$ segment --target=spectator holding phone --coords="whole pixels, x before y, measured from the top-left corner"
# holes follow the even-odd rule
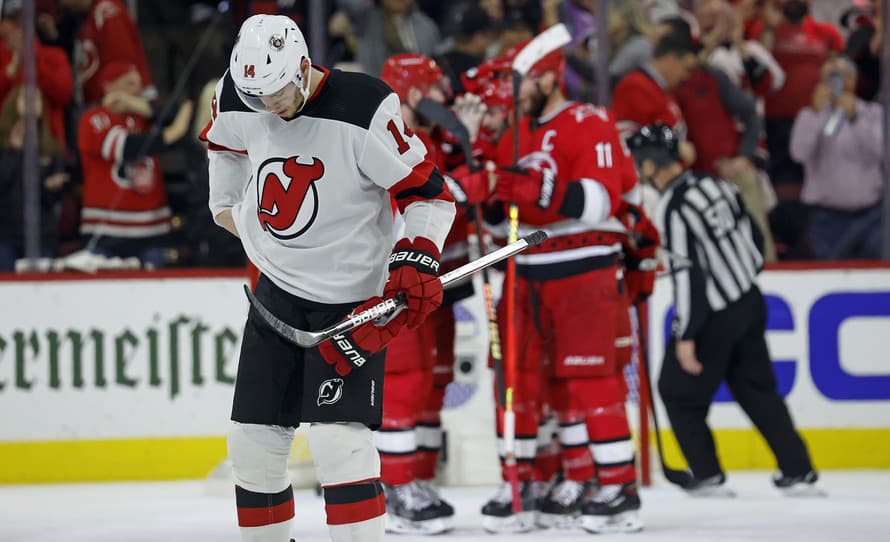
[[[821,82],[814,89],[811,106],[798,113],[791,135],[791,156],[805,166],[805,180],[802,193],[802,201],[811,206],[808,235],[813,255],[818,259],[880,258],[881,254],[883,165],[882,144],[882,108],[880,104],[864,101],[855,95],[857,76],[855,65],[843,56],[828,61],[823,65]]]

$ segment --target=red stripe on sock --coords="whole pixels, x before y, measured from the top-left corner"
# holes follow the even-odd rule
[[[355,503],[343,504],[330,504],[325,506],[328,525],[340,525],[356,523],[382,516],[385,512],[385,498],[383,492],[376,497]]]
[[[264,507],[252,508],[240,507],[237,509],[238,523],[240,527],[257,527],[279,523],[286,521],[294,517],[294,503],[293,498],[278,505],[270,507]]]

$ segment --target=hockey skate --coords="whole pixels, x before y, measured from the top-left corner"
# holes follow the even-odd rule
[[[726,477],[722,472],[705,478],[693,478],[682,487],[691,497],[705,497],[732,498],[736,496],[735,492],[726,485]]]
[[[641,504],[635,483],[602,486],[592,497],[583,501],[578,523],[585,531],[600,534],[639,532],[643,527],[639,514]]]
[[[428,492],[415,481],[407,484],[396,486],[384,485],[387,512],[386,517],[386,530],[391,533],[429,535],[440,534],[453,528],[452,514],[444,514],[441,505],[437,505]]]
[[[535,529],[536,517],[536,505],[531,482],[521,482],[519,487],[522,512],[514,513],[512,509],[512,496],[511,485],[504,481],[495,494],[482,508],[481,512],[483,516],[482,523],[483,528],[488,532],[502,534],[508,533],[510,534],[527,532]]]
[[[570,480],[562,480],[553,487],[540,506],[537,520],[538,526],[552,528],[566,528],[574,526],[581,512],[582,500],[586,494],[591,493],[591,484]]]
[[[811,470],[805,474],[796,476],[786,476],[781,473],[775,473],[772,479],[774,486],[787,496],[792,497],[823,497],[828,495],[821,489],[815,485],[819,478],[817,471]]]
[[[454,514],[454,510],[453,506],[442,498],[437,488],[428,480],[416,480],[415,483],[424,491],[429,495],[435,506],[438,507],[442,517],[452,517]]]

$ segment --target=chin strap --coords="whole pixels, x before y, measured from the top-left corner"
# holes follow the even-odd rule
[[[306,83],[305,86],[301,85],[302,76],[298,71],[298,76],[297,87],[299,91],[303,98],[302,104],[300,106],[296,111],[297,114],[304,108],[308,101],[312,77],[312,65],[311,60],[307,57],[305,57],[309,63],[308,75],[306,79]]]

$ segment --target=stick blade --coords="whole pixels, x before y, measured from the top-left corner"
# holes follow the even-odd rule
[[[694,480],[693,476],[690,472],[677,470],[669,468],[663,465],[663,473],[667,481],[682,488],[688,488]]]
[[[265,323],[270,327],[280,336],[286,340],[304,348],[314,347],[321,342],[320,333],[316,333],[299,330],[289,325],[278,318],[267,309],[255,296],[248,286],[244,284],[244,290],[250,304],[257,312]]]
[[[528,71],[536,62],[549,53],[571,42],[571,36],[568,30],[564,24],[560,23],[549,28],[530,41],[517,55],[513,62],[513,70],[524,76]]]

